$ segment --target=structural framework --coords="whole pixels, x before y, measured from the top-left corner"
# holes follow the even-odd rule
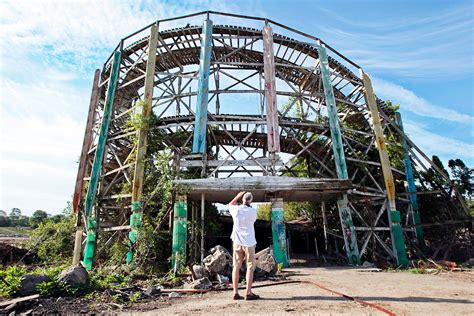
[[[418,194],[438,194],[439,190],[416,191],[414,171],[432,168],[442,177],[448,178],[404,133],[401,116],[375,96],[369,74],[318,38],[267,19],[207,11],[186,16],[158,21],[122,39],[101,70],[95,74],[86,129],[74,194],[73,207],[78,216],[74,260],[89,269],[93,266],[94,254],[114,240],[100,238],[103,231],[128,232],[129,245],[136,243],[143,216],[142,194],[147,154],[147,136],[151,130],[162,132],[162,149],[170,151],[178,176],[175,182],[187,188],[174,201],[173,266],[186,256],[186,226],[189,218],[204,224],[204,201],[227,202],[239,190],[253,191],[257,201],[273,201],[272,218],[274,251],[278,262],[288,264],[282,201],[315,201],[320,204],[325,233],[337,236],[350,264],[358,265],[363,256],[371,252],[387,257],[399,265],[407,265],[407,252],[424,243],[423,229],[417,199]],[[453,198],[450,225],[468,222],[462,200]],[[401,149],[403,165],[395,166],[389,161],[394,155],[387,147]],[[144,123],[137,129],[131,129],[128,123],[138,112]],[[200,201],[189,213],[187,200]],[[183,177],[190,170],[200,170],[194,178]],[[201,238],[201,258],[205,251]],[[196,211],[201,203],[201,217]],[[133,250],[126,259],[133,260]]]

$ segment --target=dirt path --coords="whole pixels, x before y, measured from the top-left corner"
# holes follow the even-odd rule
[[[450,275],[419,275],[410,273],[390,272],[363,272],[359,269],[345,268],[299,268],[287,269],[294,275],[289,279],[296,280],[313,280],[331,289],[384,307],[399,315],[474,315],[474,272],[454,273]],[[273,286],[255,289],[256,294],[261,295],[262,299],[258,301],[231,301],[231,292],[213,292],[204,294],[190,295],[177,298],[167,298],[158,302],[149,302],[144,305],[138,304],[125,313],[164,314],[270,314],[293,313],[311,313],[325,315],[349,314],[354,315],[383,315],[385,314],[371,307],[364,306],[336,295],[312,285],[299,283]]]

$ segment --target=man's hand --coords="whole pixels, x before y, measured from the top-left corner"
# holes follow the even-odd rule
[[[229,204],[232,205],[237,205],[237,203],[243,196],[246,192],[247,191],[242,191],[240,192],[239,192]]]

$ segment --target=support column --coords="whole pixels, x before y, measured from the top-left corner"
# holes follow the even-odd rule
[[[348,179],[348,175],[344,150],[339,120],[337,113],[336,103],[333,90],[330,79],[330,72],[328,59],[325,47],[318,42],[317,48],[320,62],[321,74],[325,96],[325,100],[328,114],[334,158],[336,169],[336,173],[339,179]],[[349,263],[353,265],[360,265],[360,256],[357,241],[356,231],[352,220],[352,216],[349,208],[347,194],[345,194],[337,201],[337,205],[341,223],[346,253]]]
[[[202,266],[203,264],[203,263],[205,252],[205,244],[204,246],[205,238],[205,194],[201,194],[201,232],[200,251],[200,261]]]
[[[178,196],[174,205],[173,237],[172,238],[172,269],[176,274],[186,263],[186,256],[187,214],[187,200],[186,196]]]
[[[127,265],[133,262],[133,249],[138,238],[139,234],[138,230],[142,224],[143,211],[141,202],[143,188],[144,178],[145,160],[147,148],[147,138],[149,119],[152,112],[152,102],[156,60],[156,54],[158,39],[158,27],[155,23],[151,28],[147,55],[148,57],[145,76],[144,94],[142,102],[142,111],[141,115],[142,123],[138,132],[137,154],[132,189],[132,203],[131,205],[132,213],[130,217],[130,224],[131,230],[129,233],[129,250],[126,259]]]
[[[273,34],[272,29],[267,23],[263,29],[263,54],[264,68],[265,90],[266,119],[267,127],[267,147],[270,155],[274,155],[275,153],[280,151],[280,147],[279,124],[278,119],[277,98],[276,91],[275,68],[273,42]]]
[[[403,232],[401,225],[401,219],[400,212],[396,210],[395,195],[395,187],[388,153],[386,149],[385,140],[379,114],[376,98],[374,94],[370,77],[359,68],[360,75],[362,79],[365,91],[366,102],[370,111],[373,129],[376,139],[376,143],[379,154],[387,194],[388,204],[388,218],[390,226],[393,252],[397,261],[397,264],[404,266],[408,265],[408,260],[405,248],[405,242]]]
[[[209,77],[210,75],[210,66],[212,46],[212,39],[213,25],[211,20],[207,19],[203,23],[201,38],[201,46],[200,57],[199,74],[197,92],[197,98],[195,114],[195,122],[193,140],[193,153],[206,153],[207,114],[208,108]]]
[[[82,222],[81,215],[79,211],[79,206],[83,191],[84,177],[85,177],[87,162],[87,155],[92,143],[92,132],[95,116],[98,100],[98,95],[100,74],[100,70],[98,68],[95,72],[92,89],[86,126],[78,169],[72,205],[74,214],[76,215],[76,227],[75,242],[73,256],[73,265],[79,265],[82,248]]]
[[[103,116],[99,132],[98,141],[91,172],[91,176],[85,200],[85,207],[84,212],[86,219],[87,235],[83,264],[88,271],[92,269],[96,240],[97,218],[96,219],[92,212],[95,202],[96,194],[105,151],[109,123],[110,121],[117,84],[121,59],[121,51],[115,51],[113,57],[105,102]]]
[[[289,262],[287,254],[287,246],[286,231],[285,227],[284,218],[283,199],[279,198],[272,200],[272,209],[271,213],[272,225],[272,235],[274,256],[277,263],[283,265],[283,267],[289,267]]]
[[[409,148],[405,138],[402,136],[402,145],[404,149],[404,165],[407,183],[408,185],[408,191],[412,209],[412,215],[413,223],[415,227],[415,236],[419,245],[425,246],[425,242],[423,236],[423,230],[421,224],[421,219],[419,211],[419,206],[417,202],[416,187],[413,174],[413,168],[409,152]],[[401,114],[398,112],[395,113],[397,123],[403,133],[404,131],[403,124]]]

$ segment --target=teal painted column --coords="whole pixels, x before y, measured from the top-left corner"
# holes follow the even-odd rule
[[[84,253],[83,265],[88,270],[92,269],[97,233],[97,218],[94,216],[92,211],[94,206],[99,178],[105,151],[105,147],[107,139],[108,129],[112,111],[119,74],[119,71],[121,59],[121,52],[119,51],[114,52],[110,75],[106,96],[103,116],[99,132],[97,147],[91,171],[91,175],[85,200],[85,205],[84,209],[87,225],[87,232],[86,243]]]
[[[178,196],[174,205],[174,219],[173,224],[172,247],[172,269],[175,273],[185,266],[186,262],[186,247],[187,225],[187,201],[186,196]]]
[[[287,250],[286,230],[284,220],[284,216],[283,199],[279,198],[273,200],[272,203],[271,220],[272,218],[272,230],[273,250],[275,259],[278,264],[282,264],[284,268],[289,266],[289,260]]]
[[[192,149],[193,153],[206,153],[206,147],[207,117],[208,104],[209,82],[212,45],[212,39],[213,25],[210,19],[205,20],[202,29],[201,42],[200,60],[197,93],[197,99],[195,113],[195,123],[193,139],[193,145]]]
[[[329,63],[325,47],[322,45],[317,45],[318,52],[321,70],[321,74],[329,120],[332,145],[336,169],[336,173],[339,179],[348,179],[348,175],[344,150],[342,139],[334,94],[330,79]],[[357,241],[356,233],[348,203],[347,194],[344,194],[337,202],[344,240],[346,253],[349,263],[355,265],[360,265],[360,256]]]
[[[415,226],[415,236],[419,245],[425,246],[423,234],[423,230],[421,224],[421,217],[419,211],[419,206],[417,202],[416,185],[414,179],[412,162],[411,162],[408,145],[404,137],[402,137],[402,145],[404,149],[404,165],[407,183],[408,185],[409,200],[410,200],[413,212],[413,222]],[[402,132],[404,132],[403,124],[401,114],[398,112],[396,112],[396,121]]]

